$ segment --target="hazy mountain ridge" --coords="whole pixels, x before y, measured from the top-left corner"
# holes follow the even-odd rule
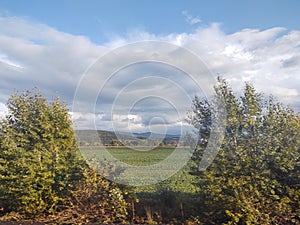
[[[148,132],[138,133],[120,132],[116,133],[112,131],[98,130],[75,130],[76,138],[80,146],[84,146],[107,145],[114,145],[118,142],[127,143],[132,143],[138,145],[139,140],[146,140],[159,142],[163,142],[163,144],[178,143],[179,139],[180,139],[180,135],[168,134],[161,134]]]

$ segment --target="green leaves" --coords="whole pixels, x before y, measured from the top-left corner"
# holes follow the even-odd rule
[[[91,170],[83,160],[78,149],[67,108],[58,98],[49,103],[40,93],[32,93],[28,91],[24,93],[12,95],[7,103],[9,114],[1,124],[0,137],[0,204],[6,214],[16,212],[27,218],[44,218],[46,222],[61,223],[103,222],[124,222],[127,214],[127,204],[120,189],[114,184],[97,175],[95,171]]]
[[[270,224],[287,223],[298,220],[297,213],[299,202],[295,196],[299,194],[300,172],[299,162],[300,158],[300,118],[292,110],[274,102],[271,96],[268,101],[263,101],[263,95],[256,92],[252,85],[247,84],[241,97],[236,97],[225,80],[219,79],[219,83],[216,89],[217,96],[222,95],[227,112],[227,118],[225,138],[217,156],[206,172],[197,173],[201,180],[198,185],[202,188],[201,194],[205,205],[203,211],[215,215],[217,223],[236,224]],[[211,107],[202,108],[203,104],[210,105],[207,101],[201,103],[196,97],[193,106],[193,115],[191,123],[197,128],[210,122],[206,115],[210,114],[205,110]],[[202,145],[198,153],[204,151],[206,145]],[[199,160],[200,156],[194,156],[194,160]],[[199,129],[200,136],[202,131]]]
[[[84,164],[79,155],[71,123],[66,106],[60,103],[59,98],[50,103],[38,93],[33,94],[28,91],[22,94],[13,94],[8,101],[9,114],[3,122],[0,134],[0,172],[1,176],[0,197],[6,211],[15,210],[30,215],[34,215],[44,212],[52,212],[58,204],[64,201],[68,196],[70,187],[75,188],[76,184],[81,178],[80,172]]]

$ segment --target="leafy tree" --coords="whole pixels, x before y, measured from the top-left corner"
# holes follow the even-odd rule
[[[71,122],[66,106],[57,98],[50,103],[39,93],[32,94],[28,91],[24,93],[11,95],[7,105],[10,112],[1,124],[0,130],[0,205],[5,213],[18,212],[17,218],[28,217],[38,217],[34,219],[46,222],[73,223],[96,222],[125,222],[128,204],[124,198],[121,189],[115,184],[96,174],[86,163],[82,158],[79,152]],[[10,218],[9,214],[5,218]]]
[[[295,224],[300,222],[299,214],[300,198],[299,183],[300,173],[300,150],[299,146],[300,138],[300,118],[292,110],[276,103],[271,96],[268,101],[264,101],[262,95],[256,92],[252,85],[246,84],[242,97],[236,97],[226,81],[219,78],[219,83],[216,87],[217,98],[222,95],[227,113],[225,136],[223,143],[215,160],[205,172],[200,172],[195,168],[193,173],[201,178],[198,184],[201,188],[200,194],[203,204],[203,215],[209,223],[244,224]],[[190,121],[199,131],[200,137],[208,137],[210,132],[211,116],[214,110],[209,101],[201,101],[196,97],[193,106],[193,110],[189,117]],[[195,154],[194,160],[198,162],[208,142],[204,140]]]
[[[69,195],[70,190],[75,189],[77,182],[83,178],[82,169],[84,163],[81,159],[79,154],[67,108],[62,104],[58,98],[51,103],[47,102],[46,98],[42,97],[39,93],[33,94],[28,91],[21,94],[15,94],[10,97],[7,104],[9,113],[1,124],[0,141],[0,201],[6,211],[14,211],[22,212],[29,215],[34,215],[43,212],[54,212],[60,203],[61,205]]]
[[[198,131],[199,139],[198,144],[201,146],[206,146],[208,142],[211,127],[212,123],[212,115],[211,108],[209,103],[206,99],[202,100],[197,96],[195,96],[192,106],[192,113],[188,114],[188,120],[192,126],[193,125]]]

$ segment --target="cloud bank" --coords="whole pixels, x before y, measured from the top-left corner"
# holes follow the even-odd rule
[[[220,75],[229,81],[235,92],[240,92],[245,82],[251,82],[257,89],[267,95],[272,94],[280,101],[300,112],[300,31],[296,30],[289,31],[281,27],[276,27],[265,30],[251,29],[246,29],[230,34],[224,33],[219,24],[212,24],[206,27],[200,27],[189,33],[152,34],[144,31],[135,30],[125,36],[113,37],[106,43],[99,45],[92,43],[87,37],[74,35],[62,32],[46,25],[33,22],[18,17],[0,17],[0,115],[6,111],[4,104],[9,96],[15,89],[20,90],[30,89],[36,86],[40,88],[41,92],[49,98],[59,95],[71,108],[78,83],[94,62],[113,49],[129,43],[148,40],[160,41],[174,44],[189,50],[198,56],[215,76]],[[149,91],[159,94],[167,99],[177,94],[176,88],[167,82],[154,82],[150,84],[147,80],[134,83],[130,90],[123,89],[128,83],[140,77],[162,75],[170,80],[180,82],[181,71],[155,64],[144,64],[126,68],[119,73],[107,84],[105,92],[94,111],[86,111],[86,104],[90,104],[92,90],[87,87],[78,111],[72,113],[77,129],[91,129],[95,128],[102,129],[112,129],[113,122],[124,130],[129,129],[136,131],[147,131],[150,124],[155,131],[167,128],[169,132],[176,132],[176,128],[185,123],[178,116],[171,105],[161,99],[137,102],[133,110],[129,112],[120,110],[118,114],[111,115],[110,108],[114,101],[115,94],[122,89],[127,96],[140,95]],[[192,83],[186,81],[181,83],[182,87],[191,96],[196,93]],[[182,110],[190,104],[180,95],[175,98],[184,105]],[[195,20],[185,11],[186,18],[192,24],[197,24],[201,20]],[[105,81],[108,75],[104,74],[98,76]],[[129,101],[129,97],[122,99],[124,105]],[[187,61],[186,65],[192,68],[196,66]],[[160,118],[156,117],[159,112]]]

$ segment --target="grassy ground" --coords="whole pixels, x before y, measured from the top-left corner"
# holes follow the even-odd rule
[[[83,156],[87,158],[92,157],[101,158],[99,154],[102,154],[105,149],[116,159],[128,164],[138,166],[146,166],[155,164],[161,161],[167,157],[172,153],[174,149],[172,148],[156,148],[148,151],[143,148],[144,147],[139,147],[138,150],[122,147],[82,147],[80,150]]]
[[[169,178],[160,183],[149,185],[144,185],[135,187],[136,192],[142,194],[147,194],[156,193],[163,190],[169,190],[174,192],[191,193],[195,193],[198,189],[191,183],[195,182],[195,178],[189,174],[188,164],[182,167],[177,165],[181,165],[185,157],[187,157],[185,148],[175,150],[178,152],[174,154],[175,148],[157,148],[147,151],[142,146],[137,150],[130,149],[125,147],[106,147],[105,149],[102,147],[81,147],[80,150],[83,156],[91,162],[91,158],[95,161],[103,159],[102,153],[106,150],[116,159],[129,165],[137,166],[137,169],[133,171],[126,168],[120,174],[121,179],[137,179],[141,182],[145,177],[149,177],[149,174],[142,174],[146,172],[138,169],[142,166],[154,166],[163,161],[164,164],[162,169],[158,169],[161,167],[156,167],[150,172],[155,176],[162,175],[165,173],[171,173],[176,167],[176,172]],[[177,171],[177,167],[182,169]]]
[[[132,196],[132,193],[138,201],[132,204],[133,209],[129,212],[132,222],[142,223],[145,219],[146,223],[153,224],[155,220],[158,223],[169,223],[171,220],[173,224],[180,224],[188,219],[193,215],[197,215],[199,206],[198,208],[199,197],[197,193],[199,188],[192,184],[197,182],[196,177],[189,174],[189,169],[192,162],[190,161],[181,165],[180,163],[188,161],[185,157],[187,157],[187,149],[162,148],[158,148],[148,151],[143,148],[136,150],[129,149],[124,147],[112,147],[104,149],[103,147],[87,147],[79,149],[83,156],[91,162],[99,163],[99,160],[103,160],[103,154],[106,151],[116,159],[130,165],[136,166],[137,170],[133,170],[126,168],[120,174],[120,179],[132,179],[143,183],[144,179],[149,179],[149,173],[156,177],[166,172],[170,172],[174,171],[174,167],[180,168],[167,179],[150,185],[128,186],[127,187]],[[139,168],[154,166],[162,162],[163,164],[162,170],[158,167],[144,171]],[[113,170],[116,168],[110,167],[109,170]]]

